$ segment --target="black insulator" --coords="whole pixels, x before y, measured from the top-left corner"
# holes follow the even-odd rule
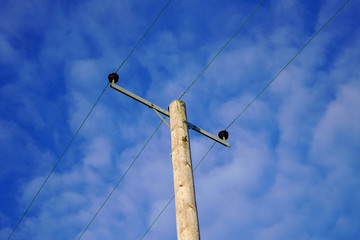
[[[108,75],[108,79],[110,83],[117,83],[119,79],[119,77],[117,73],[112,73]]]
[[[227,140],[229,135],[227,131],[225,130],[221,130],[223,131],[220,131],[218,135],[220,139],[224,139]]]

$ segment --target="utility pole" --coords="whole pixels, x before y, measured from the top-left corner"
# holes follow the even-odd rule
[[[199,240],[200,236],[194,186],[193,173],[190,149],[190,140],[188,130],[188,128],[192,129],[217,142],[225,146],[230,147],[230,145],[226,140],[228,137],[228,133],[224,130],[219,132],[218,137],[194,125],[187,121],[185,102],[178,100],[174,100],[169,106],[169,111],[167,111],[117,85],[119,77],[116,73],[111,73],[108,78],[112,88],[153,109],[160,118],[170,127],[171,133],[172,157],[173,166],[174,184],[175,200],[176,214],[177,234],[178,240]],[[170,126],[165,120],[160,114],[160,113],[170,118]]]
[[[176,100],[169,105],[170,116],[171,136],[172,153],[173,173],[174,181],[175,201],[176,211],[177,233],[178,240],[199,240],[200,238],[199,228],[194,186],[192,164],[190,149],[190,142],[187,123],[186,109],[184,101]]]

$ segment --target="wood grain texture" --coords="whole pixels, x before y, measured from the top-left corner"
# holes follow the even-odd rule
[[[172,156],[174,180],[176,214],[177,232],[178,240],[199,240],[200,236],[198,223],[198,219],[195,196],[192,166],[190,147],[190,143],[188,131],[185,102],[179,100],[175,100],[169,105],[170,117],[172,152]]]

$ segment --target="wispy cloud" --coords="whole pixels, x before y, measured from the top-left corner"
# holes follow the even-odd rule
[[[360,112],[357,106],[360,101],[359,64],[358,3],[351,1],[333,20],[279,76],[229,130],[231,149],[216,145],[194,174],[201,235],[205,239],[354,239],[359,236],[359,160]],[[4,2],[0,11],[0,186],[2,191],[0,214],[0,237],[6,239],[60,155],[107,83],[107,75],[115,70],[167,1],[96,1],[49,2],[39,0],[35,2]],[[79,236],[161,121],[152,110],[108,88],[14,235],[11,239],[74,239]],[[215,134],[228,125],[344,2],[334,0],[325,2],[299,1],[267,1],[224,50],[185,96],[189,121]],[[240,1],[208,2],[174,1],[167,9],[120,71],[118,84],[166,109],[168,104],[183,92],[245,19],[258,3]],[[163,124],[84,235],[82,239],[138,239],[173,195],[170,130]],[[172,202],[144,239],[172,239],[176,237],[175,207]],[[213,142],[199,134],[191,132],[191,147],[194,165],[198,163]]]

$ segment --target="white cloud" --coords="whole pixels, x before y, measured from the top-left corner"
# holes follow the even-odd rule
[[[343,161],[347,159],[352,161],[356,161],[354,158],[357,154],[355,149],[360,146],[359,138],[360,132],[360,128],[358,123],[360,120],[360,112],[357,107],[360,102],[360,91],[357,85],[352,84],[350,85],[346,85],[341,88],[337,96],[335,101],[328,105],[326,113],[316,128],[312,145],[312,149],[314,156],[314,160],[316,160],[318,164],[336,169],[344,165]],[[356,164],[356,162],[347,162],[347,164]]]
[[[235,123],[229,130],[231,149],[216,145],[195,173],[201,234],[204,239],[321,239],[354,237],[358,232],[359,195],[355,190],[359,188],[358,140],[360,116],[356,106],[359,101],[357,34],[342,38],[352,32],[345,26],[339,28],[350,8],[316,39],[298,57]],[[30,201],[45,177],[47,169],[78,127],[107,82],[107,75],[128,52],[164,3],[123,1],[55,3],[51,8],[39,0],[39,6],[25,4],[28,14],[16,8],[14,3],[7,3],[7,10],[20,14],[18,19],[2,15],[13,28],[5,26],[5,35],[0,42],[0,49],[5,49],[6,57],[14,55],[8,64],[15,71],[16,62],[23,61],[19,73],[19,84],[1,83],[1,100],[10,106],[1,108],[0,130],[0,143],[8,157],[12,151],[18,151],[13,159],[4,161],[9,172],[13,172],[26,161],[26,169],[33,169],[33,173],[26,177],[15,173],[19,185],[3,190],[19,193],[15,205],[16,213],[10,213],[5,209],[0,209],[1,229],[0,236],[6,237],[17,217]],[[56,239],[73,238],[80,234],[154,130],[160,120],[153,111],[109,88],[106,92],[16,232],[13,239]],[[322,24],[333,10],[333,5],[339,3],[321,4],[310,11],[301,1],[265,3],[260,10],[209,68],[184,98],[187,104],[189,121],[215,134],[227,125],[287,62],[313,33],[308,23],[311,18]],[[224,8],[218,9],[211,4],[188,7],[185,3],[175,3],[169,7],[120,71],[121,85],[150,100],[164,108],[186,88],[221,46],[222,42],[235,28],[253,6],[249,3],[233,2],[228,5],[224,2]],[[163,124],[157,133],[84,235],[84,239],[139,238],[173,193],[170,139],[169,129]],[[176,234],[174,208],[173,203],[148,234],[146,239],[173,239]],[[22,29],[31,29],[44,19],[49,20],[39,25],[39,48],[29,52],[14,47],[13,34],[18,31],[23,38]],[[213,142],[199,134],[192,133],[193,164],[197,164]],[[210,13],[217,13],[210,19],[193,17],[206,16]],[[20,61],[17,56],[25,53],[29,54]],[[334,45],[340,39],[342,44]]]

